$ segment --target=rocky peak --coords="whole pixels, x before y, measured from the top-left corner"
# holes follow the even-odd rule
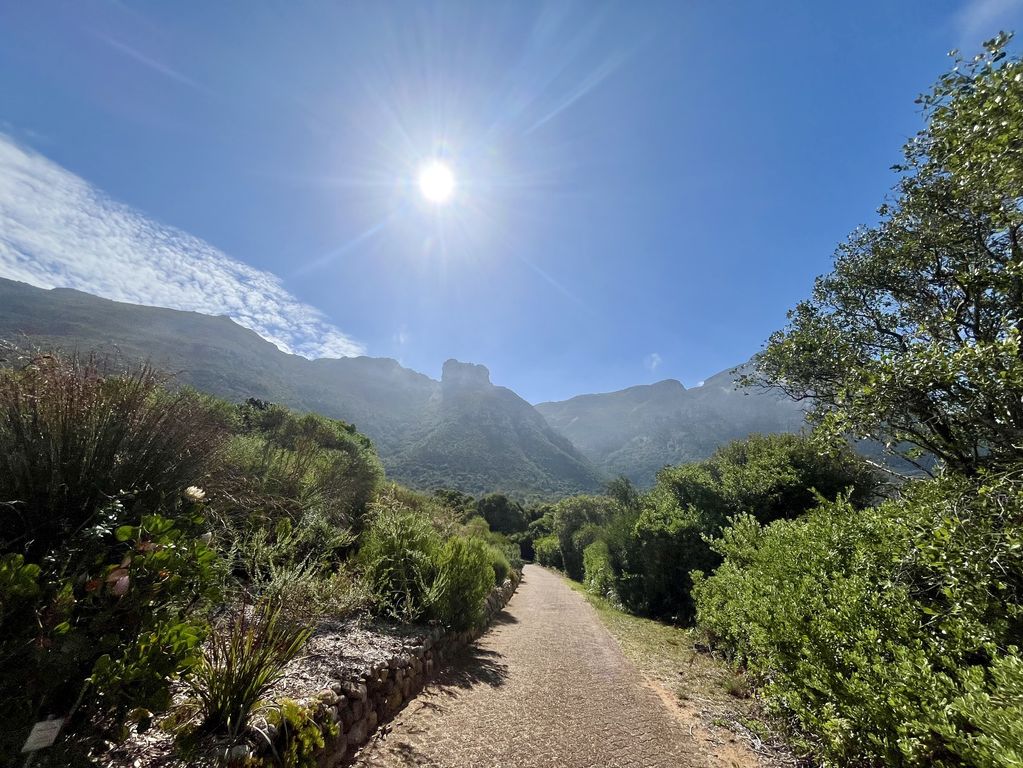
[[[442,371],[442,385],[447,388],[455,387],[460,388],[481,388],[490,386],[489,370],[485,366],[461,362],[454,359],[449,359],[444,363]]]

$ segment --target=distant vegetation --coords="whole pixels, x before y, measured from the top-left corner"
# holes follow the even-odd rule
[[[425,496],[386,482],[370,441],[346,423],[256,400],[236,405],[188,390],[171,392],[150,368],[111,373],[92,360],[40,355],[0,368],[0,685],[0,753],[16,755],[32,724],[50,715],[71,716],[58,745],[39,758],[54,765],[81,764],[101,755],[106,743],[159,722],[175,730],[184,749],[204,738],[231,744],[255,715],[270,716],[275,705],[263,698],[318,620],[368,612],[403,621],[434,621],[461,630],[477,621],[483,596],[520,564],[517,545],[490,529],[470,497]],[[290,721],[301,722],[301,713],[289,712]]]
[[[855,233],[838,251],[834,271],[818,280],[813,295],[790,314],[790,325],[772,337],[748,382],[773,385],[812,405],[813,437],[756,437],[722,448],[708,461],[664,469],[651,492],[638,496],[621,480],[603,497],[576,497],[551,506],[530,525],[536,556],[630,610],[697,625],[707,641],[741,668],[798,747],[827,766],[1023,766],[1023,293],[1023,62],[1005,55],[1006,36],[987,42],[984,55],[957,64],[922,100],[929,126],[906,146],[895,197],[881,209],[881,223]],[[883,489],[878,474],[845,447],[847,438],[877,440],[933,477],[895,478]]]

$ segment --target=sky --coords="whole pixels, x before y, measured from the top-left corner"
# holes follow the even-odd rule
[[[1000,29],[1023,31],[1023,0],[866,0],[862,2],[497,2],[67,2],[0,0],[0,275],[45,287],[68,286],[124,301],[228,315],[288,351],[310,357],[361,354],[391,358],[436,378],[448,357],[488,365],[493,380],[535,403],[675,378],[689,387],[752,356],[830,264],[835,246],[857,226],[875,221],[904,142],[923,126],[916,99],[949,65],[949,49],[973,53]],[[419,177],[432,162],[444,165],[454,181],[450,198],[440,204],[424,196]]]

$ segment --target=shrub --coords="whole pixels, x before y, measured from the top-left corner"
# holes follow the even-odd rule
[[[270,745],[274,761],[265,759],[259,764],[278,766],[282,768],[315,768],[319,765],[318,757],[326,742],[325,736],[336,737],[339,732],[339,726],[328,721],[323,727],[318,723],[315,710],[291,699],[285,698],[276,703],[267,713],[267,722],[276,727],[276,735]]]
[[[936,482],[920,482],[906,488],[902,498],[859,512],[844,500],[828,503],[801,520],[775,522],[765,528],[749,516],[738,518],[713,546],[726,559],[713,576],[697,579],[695,590],[699,621],[714,643],[747,667],[769,704],[791,721],[805,742],[829,763],[907,766],[1010,765],[1023,703],[1020,693],[1020,656],[1014,645],[1023,634],[1023,487],[1018,481],[990,478],[983,485],[949,478]]]
[[[198,398],[188,393],[169,394],[152,368],[142,367],[121,375],[105,376],[97,360],[40,356],[21,369],[0,369],[0,498],[5,502],[0,511],[0,546],[5,551],[21,551],[30,562],[38,562],[56,548],[63,546],[74,533],[89,527],[110,499],[128,491],[136,494],[136,500],[155,508],[160,499],[179,496],[187,486],[200,485],[215,462],[224,435]]]
[[[821,497],[832,499],[845,492],[853,505],[860,508],[875,498],[880,482],[868,465],[844,446],[824,452],[812,439],[797,435],[755,435],[722,447],[707,461],[662,469],[653,490],[643,498],[639,514],[623,513],[632,524],[631,531],[607,537],[617,590],[625,606],[636,612],[688,622],[693,616],[690,571],[711,571],[720,561],[720,555],[707,545],[707,537],[717,536],[732,516],[747,514],[762,522],[798,517],[816,505]]]
[[[193,664],[205,629],[196,607],[214,596],[219,579],[215,555],[201,538],[203,514],[199,485],[216,460],[222,436],[219,424],[195,395],[166,393],[155,373],[145,368],[121,375],[103,376],[96,361],[45,356],[18,370],[0,370],[0,529],[0,654],[5,670],[0,680],[0,716],[7,726],[0,733],[0,753],[16,750],[33,721],[51,715],[65,716],[79,702],[63,732],[72,736],[50,751],[50,759],[72,761],[71,753],[88,751],[90,739],[122,737],[127,710],[159,712],[168,706],[170,683]]]
[[[499,586],[503,584],[511,571],[511,565],[505,553],[499,548],[490,544],[489,549],[490,562],[494,573],[494,583]]]
[[[438,597],[438,590],[436,586],[441,539],[427,518],[393,501],[376,509],[369,527],[363,536],[359,557],[366,569],[367,578],[377,597],[378,605],[383,612],[401,621],[417,621],[429,611]]]
[[[558,537],[554,535],[549,535],[534,540],[533,545],[537,562],[544,566],[552,568],[562,568],[562,563],[561,552]]]
[[[603,540],[597,540],[587,546],[584,551],[584,584],[589,591],[600,596],[611,599],[615,598],[614,574],[611,569],[607,542]]]
[[[491,559],[491,548],[479,539],[454,536],[446,542],[438,556],[437,598],[431,615],[446,625],[458,630],[468,629],[479,623],[484,601],[494,584],[494,570]]]
[[[188,687],[199,718],[198,733],[221,734],[236,738],[243,732],[255,711],[266,706],[263,698],[282,675],[285,667],[298,656],[311,633],[311,629],[303,628],[282,620],[279,606],[265,603],[249,611],[243,605],[232,621],[214,629],[189,682]]]
[[[241,513],[260,508],[272,524],[285,516],[294,523],[305,514],[314,513],[335,527],[361,529],[364,515],[380,484],[383,470],[369,440],[347,423],[313,414],[297,414],[284,407],[255,400],[237,407],[237,416],[233,421],[236,434],[231,440],[227,452],[228,466],[234,476],[230,495],[241,500]]]
[[[581,580],[583,576],[583,549],[600,535],[599,527],[611,519],[618,509],[616,502],[605,496],[577,495],[558,502],[549,513],[551,520],[551,529],[558,540],[563,568],[570,578]]]

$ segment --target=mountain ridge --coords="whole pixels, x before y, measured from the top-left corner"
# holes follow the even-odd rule
[[[177,381],[234,401],[253,397],[346,420],[368,435],[376,445],[389,476],[418,488],[452,487],[471,493],[503,491],[524,497],[551,498],[569,493],[597,490],[607,478],[622,473],[644,487],[663,465],[704,458],[725,441],[757,431],[795,431],[802,425],[802,410],[777,395],[737,393],[729,370],[710,377],[701,386],[688,389],[674,379],[532,405],[508,388],[492,384],[487,366],[450,359],[444,363],[440,381],[405,367],[392,358],[358,357],[309,359],[286,352],[228,317],[119,302],[69,288],[44,289],[0,277],[0,338],[48,349],[94,351],[130,362],[146,360],[173,375]]]

